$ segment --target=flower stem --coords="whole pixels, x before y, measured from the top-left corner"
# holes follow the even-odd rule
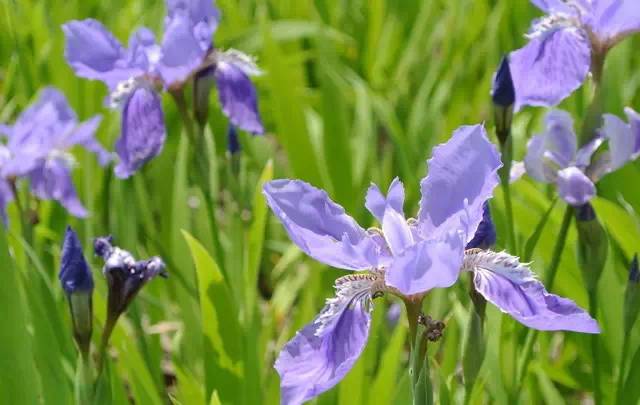
[[[619,367],[616,392],[616,399],[615,403],[619,404],[622,403],[623,391],[624,384],[626,371],[626,361],[628,356],[629,346],[629,333],[625,333],[623,336],[623,344],[621,353],[621,357]]]
[[[555,279],[566,240],[570,224],[573,217],[573,208],[567,204],[563,217],[561,225],[553,252],[551,261],[545,275],[545,285],[549,291],[551,290]],[[534,345],[538,335],[537,331],[533,329],[529,329],[526,338],[525,343],[521,352],[522,354],[517,369],[515,387],[521,387],[531,359]]]
[[[199,136],[196,136],[194,122],[189,113],[183,91],[183,89],[170,91],[175,103],[180,113],[184,127],[190,142],[195,151],[195,160],[199,175],[198,177],[204,198],[205,202],[205,208],[209,222],[212,241],[214,245],[214,256],[219,266],[224,266],[222,246],[217,234],[218,226],[215,211],[215,205],[212,196],[212,188],[209,179],[209,164],[206,159],[205,148],[203,148],[204,140],[204,128],[200,126],[197,128]]]
[[[518,251],[517,246],[517,242],[515,234],[515,226],[513,218],[513,211],[510,190],[510,176],[512,157],[513,153],[512,138],[511,136],[507,136],[504,144],[501,143],[501,153],[503,162],[503,166],[500,170],[500,175],[501,187],[503,191],[508,227],[508,245],[509,249],[513,254],[517,254]]]
[[[421,383],[421,376],[428,385],[429,376],[423,374],[427,370],[422,370],[425,363],[427,347],[427,341],[425,337],[420,334],[418,321],[421,315],[421,299],[405,299],[404,301],[406,308],[409,325],[411,342],[410,365],[409,373],[410,373],[413,398],[413,405],[421,405],[427,403],[426,385]]]
[[[583,146],[593,139],[597,128],[600,126],[603,109],[604,105],[602,85],[602,80],[606,51],[595,51],[592,56],[591,70],[594,87],[594,92],[592,100],[587,110],[579,138],[579,146]]]
[[[598,340],[598,334],[593,334],[590,336],[591,342],[592,362],[593,384],[593,392],[594,404],[598,405],[602,403],[602,395],[600,383],[600,376],[599,367],[600,363],[599,359]],[[595,319],[597,310],[597,291],[592,289],[589,293],[589,311],[591,316]]]

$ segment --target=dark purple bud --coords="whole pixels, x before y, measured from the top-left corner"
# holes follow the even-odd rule
[[[576,217],[577,221],[584,221],[582,222],[591,221],[595,219],[596,219],[596,215],[592,205],[588,203],[575,208],[576,209]]]
[[[239,142],[237,130],[234,125],[229,125],[228,131],[227,136],[228,134],[228,141],[227,148],[228,152],[232,155],[234,155],[239,152],[240,152],[241,148],[241,146]]]
[[[507,107],[512,106],[515,101],[515,91],[510,70],[508,56],[505,55],[502,59],[499,67],[494,76],[492,85],[491,94],[493,102],[496,106]]]
[[[90,269],[84,257],[81,244],[75,232],[68,226],[66,230],[65,237],[62,248],[60,271],[59,278],[67,296],[73,325],[73,331],[74,337],[82,353],[85,358],[89,354],[92,329],[92,294],[94,286],[92,274]]]
[[[629,281],[632,283],[639,284],[640,282],[640,273],[638,263],[638,256],[639,255],[635,254],[632,261],[630,266]]]
[[[492,219],[488,203],[485,202],[483,206],[483,217],[481,223],[480,223],[472,240],[467,244],[466,249],[478,248],[483,249],[489,249],[496,243],[496,231]]]
[[[66,230],[65,236],[62,248],[60,269],[59,278],[63,288],[68,295],[79,291],[90,292],[94,289],[94,285],[91,271],[84,257],[81,244],[76,234],[69,225]]]

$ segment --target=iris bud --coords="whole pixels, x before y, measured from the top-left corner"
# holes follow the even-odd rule
[[[627,335],[631,330],[637,319],[640,308],[640,274],[637,253],[631,262],[628,283],[625,293],[624,310],[624,330]]]
[[[73,326],[73,331],[74,337],[83,355],[87,356],[89,352],[92,330],[92,294],[94,287],[91,271],[86,261],[82,252],[82,247],[76,233],[69,227],[67,227],[62,248],[59,278],[68,300]]]
[[[591,292],[595,291],[597,284],[606,262],[608,251],[608,239],[604,229],[597,217],[592,205],[588,203],[575,208],[576,224],[578,235],[578,262],[582,271],[583,278],[586,284],[587,290]]]
[[[492,85],[491,94],[494,107],[494,115],[497,135],[501,145],[505,144],[509,135],[511,126],[513,111],[513,105],[515,102],[515,91],[510,70],[508,56],[504,56],[494,76]]]

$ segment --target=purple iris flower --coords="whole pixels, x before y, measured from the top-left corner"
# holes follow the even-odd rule
[[[606,52],[627,36],[640,31],[640,3],[636,0],[532,0],[530,1],[548,15],[534,21],[531,29],[528,34],[529,43],[521,49],[512,52],[510,59],[511,71],[516,90],[516,111],[525,105],[540,106],[554,106],[568,96],[582,84],[591,68],[601,69]],[[598,70],[592,73],[599,75]]]
[[[604,123],[597,137],[578,150],[573,121],[569,113],[561,110],[550,111],[545,118],[546,128],[544,132],[531,138],[528,144],[524,164],[527,173],[540,182],[556,184],[560,197],[572,206],[581,206],[591,200],[596,194],[595,183],[606,174],[619,168],[640,155],[640,115],[627,107],[628,124],[615,115],[605,114],[603,118]],[[608,141],[609,150],[598,155],[597,159],[592,159],[595,153],[605,141]]]
[[[41,91],[38,99],[21,114],[13,125],[0,128],[7,137],[7,145],[0,150],[0,174],[3,179],[20,177],[29,178],[33,195],[46,200],[52,199],[60,202],[73,216],[84,217],[88,214],[77,196],[71,177],[71,170],[75,164],[75,159],[69,151],[72,147],[79,145],[96,154],[100,163],[104,166],[110,159],[110,155],[95,139],[94,134],[101,120],[101,116],[95,116],[86,121],[79,123],[75,113],[68,104],[63,94],[55,88],[47,87]],[[0,182],[0,194],[7,195],[2,189],[7,189],[6,179]],[[8,201],[7,197],[0,197],[0,209]]]
[[[161,152],[166,138],[166,131],[159,90],[178,90],[199,71],[215,67],[212,72],[216,79],[223,110],[232,123],[245,130],[259,133],[263,131],[257,110],[257,99],[255,90],[248,76],[257,72],[257,68],[249,58],[235,51],[221,52],[213,49],[211,38],[218,24],[219,14],[211,0],[168,0],[164,36],[158,45],[151,30],[143,27],[133,33],[127,49],[98,21],[91,19],[69,22],[63,25],[66,41],[65,58],[79,77],[103,81],[111,92],[110,105],[123,111],[121,135],[116,144],[116,151],[120,160],[114,171],[119,178],[127,178]]]
[[[404,213],[404,187],[398,179],[393,180],[386,197],[375,184],[370,187],[366,197],[365,206],[381,224],[381,229],[373,228],[365,230],[323,191],[301,181],[284,179],[271,181],[264,186],[264,193],[268,203],[294,243],[311,257],[328,265],[358,272],[336,279],[336,296],[330,299],[317,317],[285,345],[275,365],[281,379],[282,404],[297,404],[310,399],[331,388],[345,376],[360,355],[368,338],[373,298],[385,292],[404,297],[420,298],[432,288],[448,287],[455,283],[461,271],[474,271],[476,287],[486,299],[528,326],[544,330],[572,330],[596,333],[598,324],[571,301],[547,293],[528,268],[510,255],[475,249],[465,250],[465,246],[472,240],[483,218],[484,206],[498,183],[497,171],[502,164],[497,149],[488,141],[484,127],[477,125],[458,128],[448,142],[434,149],[433,158],[429,160],[429,175],[421,181],[422,198],[417,219],[406,219]]]

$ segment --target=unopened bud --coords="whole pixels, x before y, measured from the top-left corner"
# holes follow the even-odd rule
[[[515,91],[510,70],[508,56],[504,56],[494,76],[491,91],[491,95],[494,107],[494,114],[497,136],[501,144],[505,144],[510,132],[513,112],[513,105],[515,102]]]

